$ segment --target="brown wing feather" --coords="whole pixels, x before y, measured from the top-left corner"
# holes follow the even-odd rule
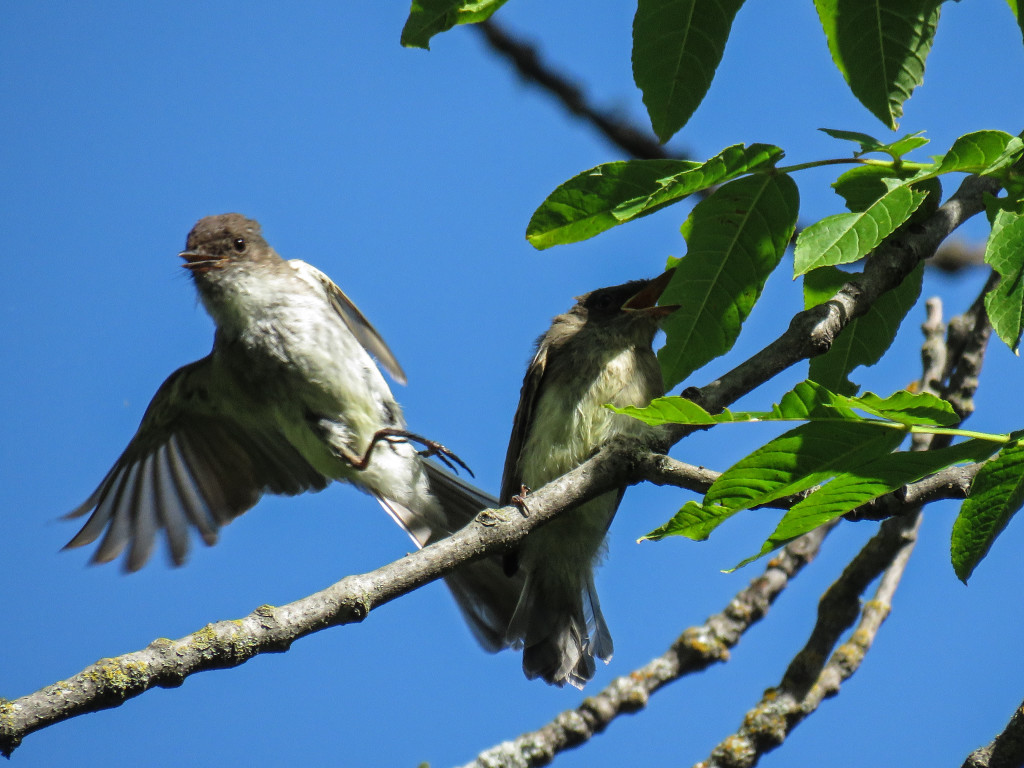
[[[529,433],[540,388],[545,373],[547,360],[546,347],[539,343],[538,349],[526,372],[514,420],[505,462],[500,493],[500,503],[506,505],[513,496],[520,493],[522,484],[521,456],[527,434]]]
[[[235,418],[229,408],[224,408],[225,383],[211,355],[176,371],[161,386],[142,419],[139,430],[103,481],[84,503],[64,517],[71,518],[91,515],[67,547],[84,546],[104,535],[92,559],[95,563],[112,561],[128,548],[124,566],[129,572],[141,568],[150,557],[158,530],[166,532],[172,561],[179,566],[187,557],[189,527],[195,528],[208,545],[216,543],[219,527],[253,506],[264,492],[292,495],[311,489],[321,490],[329,483],[272,425]],[[238,403],[236,412],[244,412],[245,403]]]

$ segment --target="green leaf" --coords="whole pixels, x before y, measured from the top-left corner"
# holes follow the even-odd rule
[[[795,229],[799,198],[796,185],[787,174],[757,174],[729,182],[696,206],[681,229],[689,250],[676,267],[674,277],[661,298],[663,304],[677,304],[682,307],[663,321],[667,344],[658,352],[667,389],[673,387],[702,365],[731,349],[745,320],[759,297],[768,276],[778,264]]]
[[[685,124],[699,105],[709,88],[716,69],[721,59],[734,17],[742,4],[742,0],[639,0],[633,24],[633,48],[632,59],[634,80],[641,91],[655,132],[662,142],[666,141]]]
[[[721,183],[751,170],[772,164],[783,156],[782,150],[772,145],[754,144],[749,147],[734,144],[703,163],[674,160],[638,160],[607,163],[579,174],[561,185],[546,199],[533,215],[527,229],[527,239],[538,249],[587,239],[621,223],[653,213],[694,193]]]
[[[429,41],[435,35],[448,30],[459,24],[474,23],[485,21],[508,0],[413,0],[408,17],[401,34],[400,42],[402,46],[429,49]]]
[[[898,287],[882,295],[872,306],[866,314],[849,322],[826,353],[810,359],[809,377],[833,392],[852,395],[860,388],[848,379],[850,374],[858,365],[871,366],[878,362],[894,340],[901,323],[919,297],[923,278],[923,264],[919,264]],[[813,271],[804,277],[805,306],[809,308],[830,300],[845,284],[856,277],[833,267]]]
[[[695,501],[689,501],[666,523],[643,536],[640,540],[649,540],[656,541],[671,536],[683,536],[695,541],[701,541],[706,540],[714,529],[736,512],[716,507],[707,507]]]
[[[875,165],[861,165],[853,168],[840,175],[831,187],[844,199],[847,208],[853,212],[863,212],[891,191],[894,186],[909,179],[914,176],[914,171]],[[933,213],[941,194],[941,185],[936,177],[914,182],[909,186],[934,197],[935,206],[923,206],[915,210],[909,221],[913,221],[926,210]]]
[[[768,541],[779,546],[878,497],[959,463],[983,461],[996,452],[999,447],[996,443],[974,439],[950,447],[927,451],[905,451],[890,454],[858,467],[855,471],[837,476],[822,488],[796,504],[785,515]]]
[[[991,234],[986,247],[985,260],[1000,276],[1000,283],[984,297],[985,306],[994,329],[1000,338],[1016,353],[1024,330],[1024,215],[1008,210],[999,210],[995,216]]]
[[[1024,16],[1020,12],[1018,0],[1006,0],[1022,32],[1022,38],[1024,38]]]
[[[870,392],[858,397],[841,398],[848,407],[859,409],[875,416],[905,425],[934,426],[946,427],[956,425],[960,419],[949,402],[927,392],[913,393],[906,390],[900,390],[884,399]]]
[[[843,399],[814,381],[804,381],[797,384],[791,391],[784,394],[779,403],[773,406],[768,418],[775,419],[809,419],[814,417],[827,418],[845,418],[858,421],[861,417],[845,406]]]
[[[746,558],[731,571],[746,565],[814,529],[878,497],[958,463],[983,461],[993,454],[999,446],[990,442],[979,440],[970,440],[953,446],[932,451],[915,451],[893,453],[863,464],[854,471],[840,475],[792,507],[785,515],[756,555]]]
[[[974,479],[969,497],[964,502],[952,529],[951,544],[952,563],[956,574],[965,583],[989,550],[992,544],[1024,502],[1024,445],[1017,443],[1004,448],[994,459],[983,466]]]
[[[885,145],[882,141],[865,133],[838,129],[819,128],[819,130],[836,139],[851,141],[860,145],[861,149],[858,154],[862,154],[874,151],[882,151]]]
[[[1009,182],[1019,179],[1019,174],[1014,174],[1014,166],[1017,166],[1024,152],[1024,141],[1018,136],[1014,136],[1008,143],[1003,152],[987,167],[981,171],[979,175],[993,175]],[[1007,184],[1007,190],[1011,185]],[[1000,173],[1006,171],[1008,173]]]
[[[853,168],[841,174],[831,186],[843,199],[848,210],[855,213],[863,212],[892,190],[893,169],[881,166],[861,165]]]
[[[925,60],[930,49],[939,17],[940,0],[814,0],[833,60],[856,97],[891,130],[897,129],[897,119],[903,115],[903,103],[923,80]]]
[[[620,407],[611,405],[605,406],[614,412],[631,416],[651,425],[679,424],[707,426],[738,421],[756,421],[771,418],[771,413],[732,413],[726,408],[721,413],[712,415],[695,403],[685,398],[677,396],[667,396],[654,399],[647,407],[626,406]]]
[[[830,421],[842,420],[861,422],[870,418],[881,419],[891,423],[893,427],[927,426],[944,427],[955,425],[960,420],[950,403],[930,393],[916,393],[900,390],[884,398],[870,392],[854,397],[833,393],[814,381],[805,381],[798,384],[768,411],[734,412],[724,408],[721,413],[711,414],[691,400],[677,396],[667,396],[654,399],[647,407],[606,405],[614,412],[631,416],[651,425],[677,424],[697,426],[710,426],[727,423],[754,422],[803,421],[815,420]],[[856,411],[867,413],[867,418]]]
[[[898,392],[884,399],[871,393],[858,398],[839,397],[810,382],[802,382],[768,412],[724,413],[712,416],[692,402],[679,397],[657,399],[647,409],[613,408],[616,412],[633,414],[652,424],[675,423],[710,424],[740,421],[762,421],[825,418],[830,422],[813,422],[796,428],[775,439],[734,465],[709,490],[703,504],[688,502],[672,519],[642,538],[653,539],[679,535],[703,541],[720,524],[742,509],[802,491],[837,474],[832,483],[849,483],[850,472],[862,467],[872,467],[871,472],[858,471],[867,477],[876,472],[900,486],[958,461],[981,459],[993,454],[998,446],[974,440],[944,452],[932,452],[931,458],[921,459],[918,453],[907,459],[896,453],[893,471],[888,473],[886,461],[894,458],[889,452],[899,444],[904,433],[865,420],[852,411],[853,407],[904,424],[943,425],[957,420],[949,404],[932,395]],[[863,497],[861,503],[871,498],[865,485],[857,490]],[[836,417],[850,419],[845,423],[835,421]]]
[[[563,183],[552,192],[531,217],[526,234],[528,241],[539,249],[588,239],[623,222],[612,212],[632,201],[643,200],[661,189],[664,183],[682,173],[702,167],[700,163],[676,160],[633,160],[608,163],[583,172]]]
[[[887,144],[867,134],[836,129],[820,128],[819,130],[834,138],[851,141],[860,145],[861,150],[854,155],[858,156],[872,152],[880,152],[890,155],[894,160],[898,160],[904,155],[915,149],[927,145],[930,141],[922,136],[923,130],[903,137],[894,142]]]
[[[1024,147],[1024,143],[1020,138],[1004,132],[995,130],[982,130],[959,137],[947,153],[936,161],[935,165],[923,173],[918,179],[954,172],[960,172],[985,175],[995,173],[1013,163],[1019,156]]]
[[[808,420],[815,417],[833,419],[864,420],[849,407],[851,399],[835,395],[814,381],[805,381],[797,384],[794,389],[784,394],[779,403],[773,405],[771,411],[735,412],[723,409],[721,413],[711,414],[693,401],[677,396],[667,396],[656,398],[646,407],[606,405],[613,412],[629,415],[651,425],[676,424],[707,426],[725,423],[744,422]]]
[[[886,146],[885,151],[897,160],[915,149],[922,147],[928,144],[929,140],[920,135],[925,131],[921,131],[904,137]]]
[[[698,167],[685,170],[671,177],[658,180],[658,189],[654,190],[645,198],[634,198],[619,204],[612,212],[621,223],[654,212],[695,192],[709,188],[751,170],[771,165],[781,159],[784,153],[776,146],[756,143],[747,147],[741,144],[730,146]]]
[[[715,505],[734,511],[768,503],[783,497],[806,490],[838,474],[848,472],[876,458],[889,455],[905,437],[904,433],[871,422],[811,422],[799,426],[770,441],[726,470],[709,489],[704,500],[704,505]]]
[[[797,239],[794,255],[794,272],[796,277],[821,267],[854,262],[867,255],[909,218],[925,199],[926,193],[904,185],[897,185],[862,212],[853,212],[830,216],[804,229]]]

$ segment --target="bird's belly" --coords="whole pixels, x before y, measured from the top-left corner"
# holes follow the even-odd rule
[[[576,578],[602,556],[605,548],[604,541],[611,520],[618,506],[619,491],[612,491],[564,513],[529,536],[524,542],[521,549],[521,563],[528,570],[536,564],[541,564],[546,571],[564,573],[566,579]],[[573,585],[578,589],[580,585]]]
[[[632,405],[643,406],[648,404],[654,395],[636,373],[635,353],[628,349],[601,367],[599,374],[582,390],[567,386],[558,381],[549,382],[538,402],[527,441],[522,450],[522,483],[531,488],[537,488],[573,469],[616,436],[642,436],[650,432],[651,427],[638,420],[611,411],[603,406],[608,402],[617,406]]]
[[[311,327],[294,330],[303,319],[302,315],[273,318],[240,343],[248,344],[247,353],[236,367],[236,374],[257,400],[262,403],[285,436],[316,469],[329,477],[352,479],[356,471],[348,459],[362,456],[379,429],[405,427],[401,413],[375,363],[347,330],[331,323],[310,323]]]

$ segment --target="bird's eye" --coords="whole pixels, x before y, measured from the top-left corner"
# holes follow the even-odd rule
[[[246,240],[240,237],[235,239],[232,244],[234,250],[240,253],[244,252],[246,248]]]

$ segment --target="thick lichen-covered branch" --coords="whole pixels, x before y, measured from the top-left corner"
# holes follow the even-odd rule
[[[262,606],[241,619],[216,622],[178,640],[158,639],[142,650],[97,662],[73,676],[15,700],[0,700],[0,754],[9,755],[28,733],[81,714],[114,707],[154,687],[175,687],[196,672],[237,666],[259,654],[286,651],[295,640],[328,627],[361,621],[371,610],[448,573],[461,564],[507,548],[562,509],[617,486],[615,480],[633,473],[638,448],[613,450],[529,496],[529,516],[512,507],[482,512],[475,521],[449,538],[368,573],[350,576],[319,592],[281,607]]]
[[[9,755],[26,735],[74,716],[118,706],[154,687],[176,687],[194,673],[237,666],[259,654],[286,651],[295,640],[325,628],[362,621],[369,611],[446,574],[462,564],[509,547],[560,511],[622,484],[649,481],[699,490],[708,486],[717,473],[670,459],[635,443],[620,442],[604,450],[572,472],[529,495],[529,516],[512,507],[485,511],[471,525],[451,537],[369,573],[350,576],[321,591],[281,607],[262,606],[241,619],[216,622],[178,640],[158,639],[142,650],[99,661],[71,677],[15,700],[0,700],[0,753]],[[920,482],[903,489],[909,504],[963,493],[951,478]],[[916,486],[931,481],[929,486],[919,491]]]

